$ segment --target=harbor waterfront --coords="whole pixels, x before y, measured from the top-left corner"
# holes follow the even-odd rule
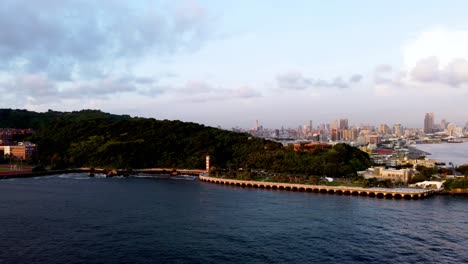
[[[193,176],[165,177],[161,176],[123,177],[106,178],[102,176],[90,177],[85,173],[76,173],[39,177],[0,180],[0,232],[2,236],[0,243],[0,263],[287,263],[468,263],[468,253],[466,249],[468,223],[466,219],[466,197],[438,196],[421,200],[371,199],[359,196],[344,196],[237,187],[231,185],[209,184],[199,181]]]
[[[431,159],[439,160],[448,164],[453,162],[454,166],[459,166],[464,164],[468,164],[468,142],[462,143],[450,143],[428,144],[417,144],[416,148],[423,151],[431,154],[427,156]]]
[[[200,175],[199,177],[201,181],[213,183],[238,186],[243,187],[249,187],[265,189],[272,189],[296,191],[334,194],[347,195],[357,195],[384,198],[394,198],[417,199],[428,197],[437,192],[435,190],[410,188],[364,188],[358,187],[336,186],[311,185],[303,184],[296,184],[272,182],[254,181],[246,181],[211,177],[209,176],[204,176]]]

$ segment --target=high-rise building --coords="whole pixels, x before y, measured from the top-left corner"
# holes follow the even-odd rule
[[[348,140],[356,140],[358,133],[356,129],[349,129],[345,130],[342,130],[341,133],[341,139]]]
[[[401,126],[401,124],[394,124],[393,131],[394,134],[398,137],[402,136],[403,132],[403,130]]]
[[[425,114],[424,125],[424,133],[428,134],[429,133],[433,133],[434,125],[434,113],[427,113]]]
[[[442,119],[440,125],[442,130],[445,130],[446,129],[448,124],[447,123],[446,119]]]
[[[383,134],[384,135],[391,133],[391,131],[387,124],[381,124],[379,127],[379,133]]]
[[[348,129],[349,125],[348,127],[348,119],[340,119],[339,123],[339,127],[341,130]]]
[[[331,140],[334,141],[339,141],[340,139],[340,134],[338,130],[336,129],[332,129],[331,132]]]
[[[339,128],[339,124],[338,120],[335,120],[331,122],[330,125],[330,131],[333,130],[338,130]]]

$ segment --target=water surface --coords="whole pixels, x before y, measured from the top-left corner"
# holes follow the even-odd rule
[[[431,153],[428,157],[434,159],[448,163],[451,162],[457,166],[464,164],[468,164],[468,143],[466,142],[464,143],[451,143],[429,144],[418,144],[416,148],[423,151]]]
[[[167,179],[139,178],[88,178],[83,173],[36,178],[5,180],[0,181],[0,263],[301,263],[468,263],[468,199],[461,197],[438,196],[423,200],[394,200],[346,196],[241,188],[200,182],[189,178]]]

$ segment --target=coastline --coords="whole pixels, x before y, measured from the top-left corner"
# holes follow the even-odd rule
[[[108,177],[121,176],[127,176],[135,174],[165,174],[173,176],[180,175],[195,175],[197,176],[204,172],[204,170],[188,169],[161,168],[154,168],[136,169],[130,170],[112,169],[90,168],[73,168],[75,169],[58,170],[54,170],[38,172],[14,172],[7,174],[1,174],[0,179],[23,178],[38,177],[43,176],[47,176],[59,174],[82,173],[88,173],[92,177],[94,174],[99,173],[104,174]]]
[[[452,189],[454,190],[447,191],[443,191],[439,192],[440,195],[444,195],[457,196],[461,196],[468,197],[468,189]]]
[[[200,181],[211,183],[236,186],[241,187],[247,187],[263,189],[267,189],[293,191],[319,193],[343,195],[358,196],[365,196],[379,198],[413,199],[421,199],[429,197],[439,192],[439,190],[427,189],[405,188],[364,188],[360,187],[338,186],[313,185],[303,184],[282,183],[272,182],[248,181],[218,178],[200,175],[199,177]]]
[[[446,163],[447,165],[451,163],[455,166],[459,166],[464,164],[468,164],[468,142],[461,143],[448,143],[426,144],[418,144],[415,146],[410,148],[411,151],[415,150],[415,153],[424,153],[430,159],[435,160]]]
[[[445,190],[434,190],[411,188],[368,188],[360,187],[338,186],[317,185],[303,184],[279,183],[275,182],[245,181],[211,177],[202,175],[203,170],[197,170],[158,168],[153,168],[132,170],[130,174],[128,170],[91,169],[93,168],[78,168],[74,169],[59,170],[39,172],[17,173],[4,175],[0,175],[0,179],[26,178],[75,173],[101,173],[105,174],[109,177],[118,176],[127,176],[141,173],[158,175],[165,174],[173,176],[180,175],[194,175],[199,176],[199,181],[222,184],[226,184],[243,187],[247,187],[284,190],[304,192],[324,193],[341,195],[364,196],[380,198],[415,199],[420,199],[429,197],[436,194],[441,195],[461,196],[468,197],[468,189],[454,189],[449,191]]]

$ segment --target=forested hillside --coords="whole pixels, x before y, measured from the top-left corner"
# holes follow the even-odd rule
[[[269,171],[315,175],[344,176],[365,168],[369,165],[369,157],[359,150],[340,143],[329,150],[318,150],[313,153],[295,152],[289,148],[285,148],[279,143],[253,137],[247,134],[231,132],[194,123],[133,117],[125,115],[114,115],[95,110],[84,110],[76,112],[59,112],[51,111],[44,113],[39,113],[22,110],[0,109],[0,127],[33,128],[37,132],[28,139],[39,145],[38,162],[58,168],[86,166],[97,167],[130,168],[165,167],[190,168],[205,168],[205,155],[210,155],[213,166],[220,168],[239,169],[263,169]]]

